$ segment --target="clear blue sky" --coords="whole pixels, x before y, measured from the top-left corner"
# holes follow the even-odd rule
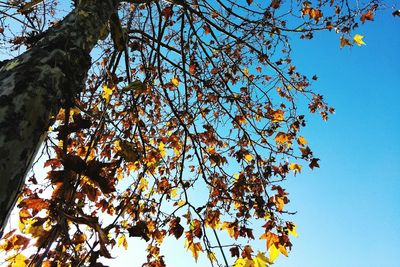
[[[400,103],[400,18],[396,18],[386,12],[377,16],[373,23],[367,23],[354,32],[365,36],[366,46],[340,49],[338,44],[339,40],[336,34],[317,35],[312,41],[298,43],[294,49],[295,58],[306,72],[318,74],[319,79],[315,86],[337,110],[336,114],[326,123],[316,118],[310,121],[304,132],[316,154],[321,158],[321,168],[311,173],[306,172],[288,182],[287,187],[291,195],[291,207],[298,211],[294,219],[298,224],[299,237],[294,243],[294,248],[288,259],[278,259],[276,266],[295,267],[347,267],[351,266],[374,267],[400,267]]]

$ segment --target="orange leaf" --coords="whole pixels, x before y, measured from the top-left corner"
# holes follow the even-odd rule
[[[281,144],[291,143],[291,136],[283,132],[279,132],[276,136],[275,139],[276,143]]]
[[[351,46],[352,45],[350,41],[344,37],[342,35],[340,38],[340,47],[342,48],[347,45],[347,46]]]
[[[302,136],[299,136],[297,141],[300,146],[303,146],[307,144],[308,143],[306,139]]]
[[[188,242],[186,239],[186,245],[187,249],[191,251],[193,256],[194,257],[196,262],[197,262],[199,254],[202,250],[202,247],[200,242],[192,243],[194,242]]]
[[[363,22],[361,23],[365,23],[366,20],[373,21],[374,19],[374,13],[370,10],[366,12],[367,13],[362,14],[360,20]]]

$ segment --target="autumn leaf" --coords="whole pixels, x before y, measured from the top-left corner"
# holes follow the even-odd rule
[[[189,66],[189,70],[190,74],[194,75],[195,73],[196,75],[196,71],[197,67],[196,64],[192,64]]]
[[[244,76],[249,77],[250,73],[249,75],[249,72],[247,68],[244,68],[243,71]]]
[[[366,45],[364,41],[363,40],[364,36],[357,34],[353,37],[354,42],[359,46],[364,45]]]
[[[177,218],[171,221],[170,224],[169,234],[170,234],[174,235],[176,239],[179,239],[182,235],[184,231],[184,229],[182,225],[180,223],[180,219],[178,216]]]
[[[218,260],[217,259],[216,256],[214,252],[209,251],[208,250],[207,255],[210,261],[214,262]]]
[[[8,258],[5,260],[10,263],[9,267],[24,267],[28,266],[27,263],[27,258],[22,254],[20,253],[16,255]]]
[[[276,204],[277,208],[278,211],[281,212],[283,211],[284,205],[285,203],[282,197],[280,197],[276,196],[275,199]]]
[[[348,39],[343,36],[341,36],[340,39],[340,47],[342,48],[347,45],[347,46],[351,46],[352,45]]]
[[[118,246],[119,248],[121,244],[125,249],[126,251],[128,247],[128,244],[126,238],[124,234],[122,234],[118,239]]]
[[[309,166],[311,169],[318,168],[320,167],[318,161],[320,160],[317,158],[313,158],[310,163]]]
[[[199,255],[199,254],[202,250],[202,247],[200,242],[190,242],[186,240],[185,241],[185,247],[192,252],[192,256],[194,257],[196,262],[197,262]]]
[[[373,21],[374,19],[374,13],[370,10],[366,12],[367,13],[362,14],[360,20],[363,22],[361,23],[365,23],[366,20]]]
[[[177,77],[173,77],[171,80],[171,82],[176,88],[179,84],[180,83],[178,78]]]
[[[250,154],[246,154],[245,156],[244,154],[244,158],[247,162],[251,162],[251,161],[253,158],[254,157]]]
[[[271,263],[269,259],[266,257],[264,253],[260,252],[253,258],[254,266],[255,267],[266,267]]]
[[[139,160],[141,159],[141,154],[139,150],[135,144],[131,142],[129,142],[125,140],[117,140],[114,142],[115,150],[116,148],[118,154],[127,161],[130,162],[134,163]]]
[[[234,262],[234,263],[233,267],[251,267],[255,266],[253,264],[253,260],[245,258],[240,258],[238,259]]]
[[[109,103],[112,93],[117,89],[114,87],[110,88],[106,85],[103,85],[102,90],[102,98],[105,99],[106,103]]]
[[[275,244],[272,244],[269,249],[269,259],[271,263],[273,263],[279,255],[280,253],[279,249],[276,248]]]
[[[271,122],[279,122],[284,120],[284,111],[279,109],[275,110],[271,109],[270,107],[268,110],[268,114],[269,118],[273,121]]]
[[[277,144],[290,144],[291,142],[291,137],[290,135],[283,132],[279,132],[275,137],[275,140]]]
[[[289,169],[294,171],[294,173],[301,172],[302,166],[296,163],[292,163],[289,165]]]
[[[143,238],[146,242],[150,240],[149,235],[148,237],[149,231],[146,221],[139,221],[133,226],[127,229],[130,237],[139,237]]]
[[[158,146],[158,149],[162,158],[164,158],[166,153],[165,148],[165,144],[162,142],[160,142]]]
[[[274,243],[279,242],[279,238],[278,235],[269,231],[267,232],[262,234],[260,237],[261,240],[264,239],[266,240],[267,249],[269,249]]]
[[[308,143],[306,139],[302,136],[299,136],[297,140],[297,141],[300,146],[304,146]]]
[[[293,236],[297,237],[298,235],[296,231],[296,225],[294,224],[292,224],[290,228],[289,226],[287,229],[289,234],[293,235]]]
[[[223,222],[222,227],[221,225],[221,230],[226,230],[228,233],[230,237],[235,237],[233,238],[237,239],[239,235],[238,226],[237,228],[237,223],[233,222]]]

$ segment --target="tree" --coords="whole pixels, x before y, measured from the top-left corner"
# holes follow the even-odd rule
[[[362,36],[350,34],[361,23],[372,20],[379,4],[373,1],[362,6],[354,6],[339,0],[312,2],[306,1],[175,1],[97,1],[91,0],[73,1],[69,14],[60,20],[68,6],[54,1],[1,1],[0,34],[10,50],[27,49],[22,54],[0,65],[0,150],[3,157],[0,163],[0,223],[2,232],[14,204],[18,202],[20,229],[7,232],[3,238],[2,249],[12,254],[8,262],[31,263],[37,266],[49,264],[102,266],[99,257],[112,257],[109,251],[115,244],[127,246],[127,236],[142,238],[148,242],[148,260],[145,266],[165,266],[159,247],[166,235],[182,238],[196,260],[201,252],[207,253],[212,265],[229,266],[226,247],[236,259],[235,266],[267,266],[280,254],[287,255],[291,245],[289,234],[295,235],[295,224],[287,219],[288,194],[279,184],[291,173],[300,173],[305,162],[312,168],[319,167],[317,160],[300,131],[306,125],[305,108],[297,104],[307,100],[310,113],[319,112],[325,121],[333,111],[321,96],[310,89],[312,79],[299,72],[290,57],[290,38],[312,39],[316,31],[327,30],[339,34],[340,46],[363,45]],[[261,253],[254,255],[250,245],[244,246],[245,240],[255,239],[248,223],[252,220],[264,220],[262,239],[266,240],[269,256]],[[45,159],[46,175],[30,172],[37,150]],[[27,258],[21,253],[30,244],[34,244],[38,250]],[[218,235],[225,231],[235,243],[223,244]],[[197,195],[198,190],[207,192],[207,196]]]

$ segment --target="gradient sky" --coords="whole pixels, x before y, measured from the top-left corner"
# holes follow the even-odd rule
[[[284,184],[290,195],[290,208],[299,212],[291,218],[296,222],[299,236],[293,240],[294,246],[288,258],[280,256],[273,266],[296,267],[400,267],[400,106],[400,34],[400,18],[391,16],[390,12],[386,11],[376,16],[374,22],[367,23],[353,32],[363,35],[366,46],[339,49],[339,35],[332,33],[318,33],[312,41],[293,41],[293,58],[297,65],[297,69],[311,75],[317,74],[319,78],[314,84],[314,88],[323,95],[330,104],[336,108],[336,114],[330,117],[329,122],[324,122],[317,116],[308,116],[308,125],[302,132],[309,142],[316,156],[321,158],[320,164],[321,168],[313,171],[304,171]],[[196,265],[189,252],[185,252],[182,241],[174,241],[170,239],[161,251],[166,257],[167,265],[175,267],[200,266],[208,266],[207,261],[201,257]],[[112,266],[140,266],[144,259],[143,250],[144,242],[136,241],[129,243],[128,253],[121,251],[114,254],[118,258],[106,262]],[[265,242],[256,242],[260,246],[254,249],[265,250]]]
[[[376,16],[374,22],[367,23],[354,32],[365,36],[366,46],[339,49],[339,35],[332,33],[318,33],[313,40],[305,41],[293,40],[293,57],[299,71],[312,75],[317,74],[319,78],[314,84],[314,88],[323,95],[330,104],[336,108],[336,114],[330,117],[329,122],[324,122],[317,116],[308,116],[308,126],[301,132],[307,139],[316,156],[321,158],[320,167],[312,172],[304,169],[303,173],[294,177],[284,184],[290,195],[291,202],[289,208],[298,212],[292,219],[297,225],[299,237],[293,239],[294,247],[288,258],[280,256],[274,266],[299,267],[400,267],[400,261],[400,159],[400,29],[400,18],[391,16],[388,10]],[[207,261],[201,257],[197,266],[191,256],[183,247],[183,240],[175,241],[169,238],[162,252],[166,257],[168,265],[173,267],[208,266]],[[111,253],[118,258],[106,262],[111,266],[140,266],[145,260],[143,252],[146,244],[138,239],[129,243],[128,252],[118,250]],[[265,242],[259,242],[261,250],[265,250]]]
[[[306,72],[318,74],[319,79],[314,87],[325,96],[328,102],[336,108],[336,114],[325,123],[316,118],[310,121],[304,132],[316,154],[321,158],[321,168],[311,172],[306,172],[288,182],[287,188],[291,195],[291,207],[298,211],[294,219],[298,224],[299,237],[294,243],[294,248],[288,259],[280,258],[275,266],[293,267],[297,266],[318,267],[362,267],[400,267],[400,193],[400,107],[399,103],[400,95],[400,53],[400,19],[393,17],[388,11],[378,15],[373,23],[367,23],[354,32],[365,36],[366,46],[340,49],[338,45],[338,36],[334,34],[317,35],[315,39],[306,43],[298,43],[294,50],[295,59],[301,60],[300,64]]]

